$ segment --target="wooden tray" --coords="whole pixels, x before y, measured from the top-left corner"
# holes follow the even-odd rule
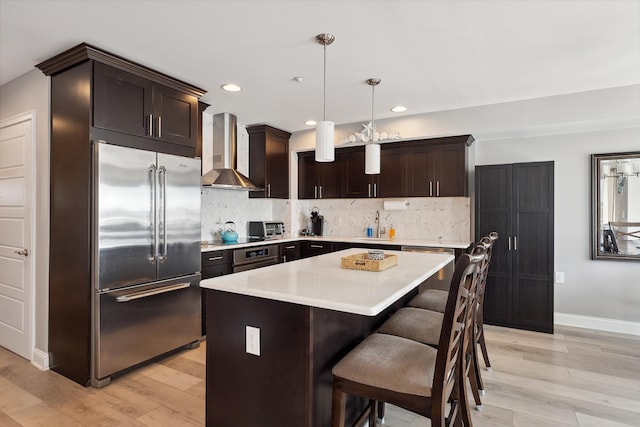
[[[371,271],[375,271],[377,272],[385,270],[398,264],[398,259],[397,255],[391,255],[385,254],[383,260],[370,260],[367,253],[359,253],[354,255],[346,256],[341,258],[341,268],[361,270]]]

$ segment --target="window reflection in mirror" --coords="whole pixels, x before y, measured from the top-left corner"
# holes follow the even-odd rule
[[[633,259],[640,260],[640,152],[627,153],[603,154],[592,155],[593,216],[594,220],[592,240],[592,258],[597,259]]]

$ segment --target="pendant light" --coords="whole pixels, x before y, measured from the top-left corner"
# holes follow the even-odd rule
[[[375,142],[377,138],[375,136],[376,132],[375,130],[374,111],[375,87],[382,81],[377,78],[370,78],[365,82],[372,87],[372,98],[371,133],[370,142],[365,147],[365,174],[380,174],[380,145]]]
[[[316,139],[315,160],[318,162],[330,162],[334,161],[335,154],[334,153],[334,122],[328,121],[326,119],[326,47],[332,43],[336,39],[332,34],[323,33],[316,36],[317,41],[324,46],[324,63],[323,116],[323,121],[318,122],[316,126]]]

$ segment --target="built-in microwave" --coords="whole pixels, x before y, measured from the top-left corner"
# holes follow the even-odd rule
[[[250,239],[263,240],[283,238],[285,231],[283,222],[250,221],[248,224],[248,235]]]

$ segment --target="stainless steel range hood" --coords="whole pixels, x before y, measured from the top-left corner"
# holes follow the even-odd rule
[[[202,176],[202,185],[215,188],[250,191],[260,191],[264,190],[254,184],[245,176],[236,170],[237,166],[237,120],[236,116],[228,113],[220,113],[213,115],[213,169]]]

